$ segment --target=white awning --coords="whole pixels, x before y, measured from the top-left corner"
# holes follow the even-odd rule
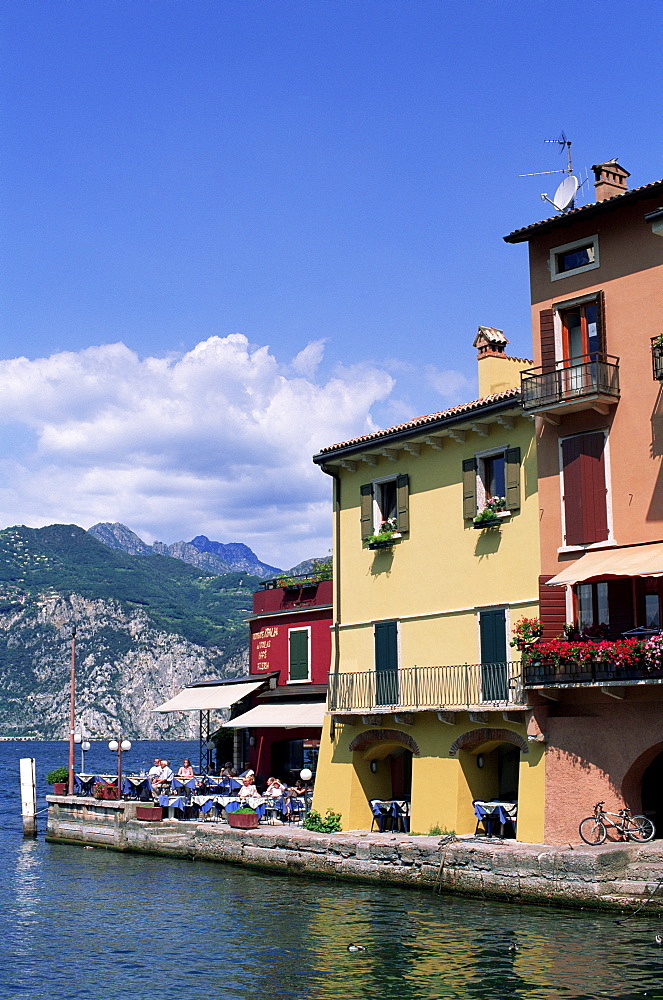
[[[575,562],[571,564],[546,583],[550,586],[557,586],[577,583],[589,580],[596,580],[623,577],[657,577],[663,575],[663,541],[636,546],[592,551],[588,552]]]
[[[260,704],[241,715],[223,724],[226,728],[246,728],[267,727],[288,728],[311,727],[322,727],[326,708],[325,703],[321,702],[291,703],[274,701],[273,703]]]
[[[157,712],[163,712],[202,711],[228,709],[234,704],[264,685],[264,680],[232,684],[224,684],[193,686],[184,689],[168,701],[153,710]]]

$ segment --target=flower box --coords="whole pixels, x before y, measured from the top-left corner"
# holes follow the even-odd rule
[[[105,785],[102,790],[102,799],[108,801],[118,801],[120,797],[117,787],[110,785]]]
[[[62,782],[57,782],[53,784],[53,794],[63,796],[68,794],[68,783]]]
[[[241,829],[250,829],[258,827],[259,821],[259,817],[256,812],[250,813],[244,813],[236,811],[227,813],[227,820],[230,827]]]
[[[136,805],[136,819],[143,821],[160,821],[163,817],[163,811],[161,807]]]

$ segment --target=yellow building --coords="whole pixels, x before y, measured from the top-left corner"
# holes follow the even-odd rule
[[[477,338],[480,399],[323,449],[313,460],[334,479],[334,620],[328,708],[319,757],[314,808],[323,813],[329,808],[341,813],[343,829],[367,829],[373,822],[371,801],[408,802],[410,831],[427,834],[431,829],[470,834],[476,827],[473,800],[515,802],[518,806],[517,834],[520,841],[540,841],[543,829],[543,738],[530,718],[521,692],[519,655],[508,646],[515,620],[538,616],[539,549],[536,453],[533,422],[523,415],[520,403],[520,372],[532,363],[507,356],[502,331],[480,327]]]

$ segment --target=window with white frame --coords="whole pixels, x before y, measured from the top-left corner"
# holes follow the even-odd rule
[[[463,516],[467,519],[473,518],[483,510],[489,500],[501,498],[505,501],[504,507],[508,511],[514,511],[520,508],[520,448],[502,448],[488,452],[480,453],[462,462],[463,482]]]
[[[304,682],[310,680],[310,646],[311,632],[310,627],[289,629],[289,649],[288,682]]]
[[[598,268],[600,264],[599,258],[598,235],[593,236],[552,248],[550,253],[549,265],[551,277],[553,281],[569,276],[574,275]]]
[[[401,533],[409,531],[409,476],[404,474],[386,477],[361,486],[361,522],[362,536],[364,540],[383,530],[389,530]]]

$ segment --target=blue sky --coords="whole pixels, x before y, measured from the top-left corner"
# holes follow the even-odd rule
[[[202,532],[223,541],[244,540],[266,561],[285,566],[329,548],[328,484],[309,459],[323,445],[476,397],[476,363],[471,344],[479,324],[503,328],[516,356],[531,355],[526,250],[503,243],[505,233],[549,215],[539,193],[553,191],[561,177],[519,179],[519,173],[564,167],[564,157],[543,139],[570,136],[576,173],[617,155],[636,186],[661,178],[663,8],[660,2],[432,2],[428,0],[194,0],[77,0],[55,3],[20,0],[0,9],[1,207],[0,524],[122,520],[148,540],[172,541]]]

